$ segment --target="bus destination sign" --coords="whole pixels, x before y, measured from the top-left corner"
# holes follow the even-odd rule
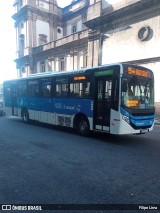
[[[147,77],[145,78],[149,77],[149,72],[145,70],[135,68],[131,67],[128,67],[128,74],[133,75],[141,76],[142,77]]]

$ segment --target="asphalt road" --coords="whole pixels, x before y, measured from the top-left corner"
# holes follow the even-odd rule
[[[160,126],[155,126],[154,131],[145,135],[133,136],[114,136],[103,134],[94,134],[89,137],[82,137],[67,129],[58,129],[51,126],[41,125],[35,123],[31,125],[25,124],[17,117],[5,117],[0,117],[0,204],[6,204],[10,203],[19,204],[34,204],[95,204],[160,204]]]

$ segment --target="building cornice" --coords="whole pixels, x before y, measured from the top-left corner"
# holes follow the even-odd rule
[[[160,62],[160,55],[159,57],[155,57],[142,59],[127,61],[120,62],[123,63],[138,64],[138,65],[143,64],[147,64],[151,63]]]
[[[39,9],[29,5],[26,5],[22,8],[21,8],[19,12],[14,14],[12,17],[15,21],[15,26],[17,22],[18,24],[19,20],[23,19],[21,18],[25,19],[30,17],[29,16],[30,14],[34,14],[34,16],[43,16],[43,17],[55,19],[56,17],[56,19],[60,19],[62,18],[58,15],[48,12]]]
[[[160,1],[158,0],[142,0],[126,6],[117,10],[108,10],[107,12],[107,9],[102,10],[102,15],[96,18],[94,18],[85,22],[84,25],[91,29],[101,30],[102,32],[107,30],[112,30],[114,25],[114,28],[121,26],[119,25],[123,26],[127,24],[135,23],[141,20],[147,19],[149,17],[153,17],[158,15],[156,14],[160,14]]]
[[[71,4],[62,10],[63,17],[62,15],[62,17],[65,22],[66,19],[70,19],[72,18],[76,15],[77,16],[79,14],[84,14],[86,13],[89,6],[89,1],[87,0],[79,0],[81,1],[77,1]],[[78,3],[83,3],[83,5],[81,5],[77,10],[75,9],[74,11],[74,7],[72,10],[72,6],[77,5],[75,4],[80,4]]]

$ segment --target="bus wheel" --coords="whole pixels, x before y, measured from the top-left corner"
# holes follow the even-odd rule
[[[78,127],[78,131],[80,135],[84,136],[88,136],[90,131],[90,128],[89,123],[87,119],[88,118],[82,117],[79,119]]]
[[[22,118],[25,123],[29,123],[29,117],[28,110],[24,110],[22,113]]]

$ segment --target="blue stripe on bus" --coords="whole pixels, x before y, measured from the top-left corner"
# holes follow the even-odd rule
[[[154,119],[142,120],[144,119],[140,120],[130,119],[130,122],[136,126],[138,127],[139,125],[139,127],[142,126],[149,126],[153,125],[154,121]]]
[[[121,114],[130,118],[130,122],[136,126],[148,126],[153,125],[155,117],[154,115],[150,115],[146,116],[148,115],[142,116],[134,116],[129,113],[126,111],[121,107],[120,110]]]
[[[73,115],[79,113],[83,113],[89,117],[92,117],[93,115],[93,102],[92,100],[84,99],[76,99],[62,98],[64,99],[56,98],[17,98],[17,102],[14,106],[19,108],[20,109],[24,108],[24,107],[28,109],[28,110],[41,111],[54,113],[55,112],[60,114],[64,114]],[[7,98],[6,98],[5,102],[5,106],[8,107],[12,107],[12,104],[11,99]]]
[[[147,115],[143,116],[134,116],[130,114],[121,107],[120,110],[121,114],[131,118],[134,119],[138,119],[136,120],[140,119],[138,120],[145,119],[153,119],[156,117],[153,115],[149,115],[145,116]]]

